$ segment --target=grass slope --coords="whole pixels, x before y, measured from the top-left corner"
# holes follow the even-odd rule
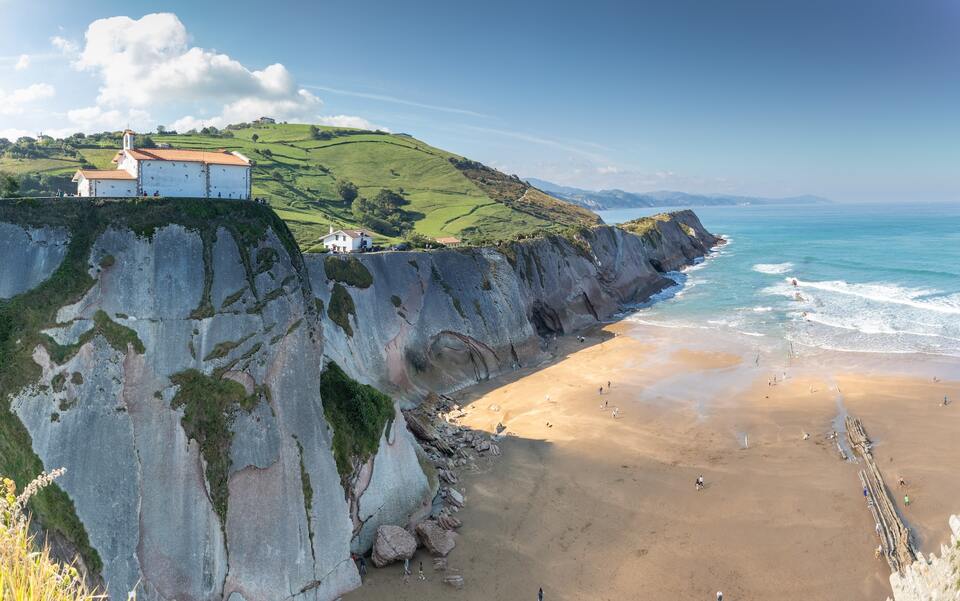
[[[349,202],[342,201],[337,192],[337,182],[350,181],[356,185],[361,196],[372,199],[382,189],[400,190],[410,203],[402,208],[414,216],[414,231],[429,237],[454,236],[487,240],[505,239],[533,232],[597,223],[597,217],[588,211],[556,199],[506,175],[427,144],[406,135],[322,127],[317,128],[324,139],[314,139],[309,125],[293,124],[254,125],[231,131],[232,137],[199,134],[151,135],[154,142],[184,149],[223,149],[240,152],[255,161],[253,192],[256,197],[265,197],[283,220],[288,223],[303,251],[319,250],[319,239],[330,227],[358,227]],[[0,171],[14,174],[35,173],[58,176],[71,174],[82,165],[109,169],[116,149],[113,141],[98,142],[88,138],[89,147],[78,147],[79,157],[61,156],[33,159],[0,159]]]

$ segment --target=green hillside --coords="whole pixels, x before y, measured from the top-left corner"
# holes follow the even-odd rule
[[[175,148],[237,151],[255,161],[253,194],[266,199],[282,219],[288,223],[304,251],[317,250],[319,238],[333,227],[362,227],[376,231],[381,241],[394,241],[415,233],[431,238],[451,235],[475,241],[511,238],[519,234],[597,223],[599,218],[587,210],[549,196],[517,179],[405,135],[295,124],[243,125],[207,133],[149,134],[149,140],[139,137],[143,145],[167,144]],[[24,141],[0,147],[0,172],[20,178],[20,194],[41,194],[74,189],[68,180],[79,166],[108,168],[120,142],[118,133],[55,140],[45,137],[31,144]],[[349,189],[355,189],[357,198],[351,201]]]

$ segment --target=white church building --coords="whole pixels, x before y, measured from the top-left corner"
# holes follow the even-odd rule
[[[250,199],[252,186],[251,161],[238,152],[145,148],[134,148],[134,132],[128,130],[123,133],[123,149],[118,152],[113,161],[118,167],[113,170],[78,170],[72,180],[77,183],[77,196],[94,197],[127,197],[150,196],[239,199]]]

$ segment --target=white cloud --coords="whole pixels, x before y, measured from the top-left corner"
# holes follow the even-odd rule
[[[21,114],[31,107],[32,104],[38,101],[49,98],[55,95],[55,90],[53,86],[45,83],[36,83],[23,88],[16,89],[9,93],[7,93],[0,89],[0,114],[8,115]]]
[[[484,118],[490,118],[488,115],[465,109],[424,103],[405,99],[387,95],[355,91],[316,85],[305,85],[304,87],[336,94],[373,100],[384,102],[409,106],[431,110]]]
[[[220,114],[201,121],[208,125],[222,126],[231,122],[246,121],[261,116],[269,116],[283,120],[311,120],[322,103],[315,95],[297,86],[292,74],[282,64],[273,64],[261,70],[251,70],[227,55],[188,45],[189,36],[183,23],[173,13],[156,13],[136,20],[123,16],[100,19],[90,24],[85,35],[85,45],[74,64],[76,68],[97,73],[101,80],[97,104],[105,109],[125,107],[143,109],[167,103],[195,103],[220,105]],[[176,122],[182,128],[184,124],[201,122],[196,117],[188,116]]]
[[[374,130],[389,131],[388,129],[377,126],[362,117],[346,115],[333,115],[329,116],[320,116],[318,119],[318,124],[337,127],[355,128],[369,130]]]
[[[13,141],[21,137],[36,137],[38,133],[20,128],[7,128],[5,129],[0,129],[0,138],[4,138],[8,140]]]
[[[18,59],[14,66],[14,70],[20,71],[24,70],[28,68],[30,64],[30,56],[26,54],[21,54]]]
[[[50,39],[51,45],[62,54],[69,56],[75,55],[78,49],[75,43],[67,39],[60,36],[55,36]]]
[[[91,106],[67,111],[67,117],[72,125],[74,131],[78,130],[87,132],[112,131],[127,127],[143,131],[151,129],[152,121],[149,113],[141,109],[129,109],[125,110],[113,109],[104,109],[98,106]]]

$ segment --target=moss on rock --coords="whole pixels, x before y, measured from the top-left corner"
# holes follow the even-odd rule
[[[353,337],[353,332],[352,327],[348,316],[352,315],[356,318],[355,306],[352,297],[343,285],[336,283],[333,288],[327,313],[330,319],[336,324],[341,327],[348,336]]]
[[[336,363],[331,361],[321,374],[320,389],[325,415],[334,432],[333,449],[338,471],[344,480],[354,473],[355,466],[363,463],[378,450],[380,437],[394,416],[393,403],[389,397],[371,386],[362,384],[349,377]]]
[[[230,449],[233,434],[230,427],[237,410],[252,411],[259,399],[256,393],[249,395],[241,384],[231,380],[215,378],[195,369],[191,369],[172,375],[171,382],[179,387],[171,402],[171,408],[183,408],[184,413],[181,424],[187,437],[198,443],[206,464],[206,476],[214,508],[221,521],[221,525],[225,525],[228,501],[228,477],[231,464]]]
[[[360,260],[355,257],[351,256],[344,257],[331,255],[324,258],[324,266],[325,272],[328,278],[340,283],[358,288],[368,288],[373,282],[372,276],[367,268]]]

